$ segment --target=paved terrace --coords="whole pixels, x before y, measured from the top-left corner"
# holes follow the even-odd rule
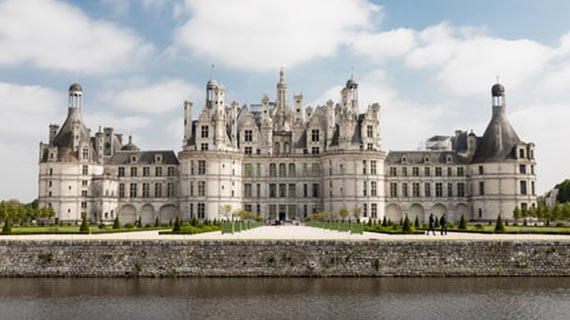
[[[147,231],[114,233],[87,235],[20,235],[0,236],[0,240],[74,240],[78,239],[109,240],[148,240],[165,239],[188,240],[370,240],[374,241],[391,240],[502,240],[570,240],[570,235],[532,235],[457,233],[449,233],[445,237],[436,232],[436,236],[430,235],[394,235],[366,232],[360,235],[303,226],[265,226],[233,234],[226,234],[222,235],[220,231],[204,233],[193,235],[159,235],[158,231]]]

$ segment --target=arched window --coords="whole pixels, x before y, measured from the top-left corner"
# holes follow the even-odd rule
[[[289,166],[289,177],[295,177],[296,175],[296,167],[294,163],[290,163]]]
[[[274,154],[278,155],[280,152],[280,146],[279,142],[275,142],[274,149]]]
[[[287,142],[284,143],[284,148],[283,153],[285,154],[289,154],[290,152],[290,144]]]
[[[286,164],[282,163],[280,164],[279,165],[279,176],[282,177],[286,177]]]
[[[271,163],[269,167],[270,171],[269,173],[270,177],[276,177],[277,175],[277,170],[276,165],[275,163]]]

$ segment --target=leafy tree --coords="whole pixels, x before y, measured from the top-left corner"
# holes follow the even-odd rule
[[[4,206],[2,209],[3,212],[2,212],[4,220],[4,225],[2,231],[4,233],[11,233],[12,231],[11,217],[8,215],[6,206],[5,208]]]
[[[419,228],[420,226],[419,218],[416,214],[414,225],[415,228]]]
[[[81,223],[79,231],[83,233],[89,233],[90,230],[88,222],[87,223],[86,213],[83,213],[82,216],[82,223]]]
[[[355,206],[352,211],[352,214],[356,221],[359,221],[360,219],[361,213],[361,209],[362,211],[361,207],[357,206]]]
[[[506,231],[500,214],[499,214],[497,219],[494,231],[496,233],[504,233]]]
[[[570,219],[570,202],[566,202],[562,207],[562,218],[566,220],[569,219]]]
[[[342,221],[343,221],[350,215],[350,211],[349,210],[346,206],[342,206],[338,211],[338,215],[339,215]]]
[[[404,220],[402,217],[399,224],[401,226],[403,226]]]
[[[226,219],[227,220],[229,220],[230,215],[232,211],[232,206],[229,204],[225,204],[220,207],[220,210],[222,214]]]
[[[158,216],[156,216],[155,221],[155,227],[160,227],[160,220]]]
[[[459,224],[458,229],[465,230],[467,229],[467,222],[463,214],[462,213]]]
[[[120,220],[118,215],[117,215],[114,221],[113,226],[112,228],[115,229],[120,229],[121,227],[121,225]]]
[[[516,223],[516,221],[519,221],[517,220],[521,218],[521,211],[519,207],[517,206],[516,206],[513,211],[513,217]]]
[[[557,186],[558,192],[557,197],[557,201],[560,203],[566,203],[570,201],[570,179],[565,179],[564,181]]]
[[[403,222],[402,231],[405,234],[410,234],[414,232],[413,228],[412,227],[409,219],[407,215],[406,216]]]
[[[560,203],[557,202],[552,211],[552,219],[555,220],[560,220],[562,217],[562,208],[560,204]]]
[[[532,217],[537,217],[537,210],[533,205],[529,210],[529,216]]]
[[[181,230],[181,228],[182,224],[180,219],[177,215],[174,223],[173,230],[171,231],[176,232],[180,232]]]

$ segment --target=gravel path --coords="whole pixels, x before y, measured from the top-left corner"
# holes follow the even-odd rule
[[[570,235],[512,235],[464,233],[450,233],[446,236],[442,236],[437,232],[436,236],[416,235],[391,235],[367,232],[362,235],[350,234],[346,232],[333,231],[316,228],[301,226],[265,226],[239,233],[222,235],[220,231],[204,233],[195,235],[159,235],[157,231],[150,231],[130,232],[87,235],[22,235],[0,236],[0,240],[91,240],[155,240],[159,239],[194,240],[268,240],[272,239],[291,240],[413,240],[419,240],[423,239],[438,240],[532,240],[570,240]]]

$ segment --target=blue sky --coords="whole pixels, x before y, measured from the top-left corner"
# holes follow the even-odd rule
[[[184,99],[194,100],[196,117],[203,104],[205,86],[214,63],[214,77],[226,86],[228,102],[235,99],[242,104],[258,103],[265,92],[274,98],[279,68],[284,66],[290,93],[303,91],[305,106],[339,99],[339,90],[352,71],[360,86],[361,108],[372,102],[382,104],[384,150],[417,149],[422,141],[435,134],[452,134],[455,129],[472,130],[481,136],[490,117],[490,87],[498,75],[506,87],[509,118],[522,140],[537,143],[539,191],[544,192],[570,174],[567,121],[570,113],[570,1],[441,1],[300,0],[280,1],[258,0],[229,1],[215,0],[100,0],[86,1],[38,0],[0,0],[0,112],[4,121],[0,129],[0,155],[3,159],[0,171],[0,198],[19,198],[28,202],[36,196],[38,143],[47,140],[49,123],[62,123],[65,118],[67,87],[73,82],[80,82],[84,90],[84,119],[93,132],[100,126],[112,126],[119,132],[132,135],[140,148],[180,150],[182,135],[182,104]]]

